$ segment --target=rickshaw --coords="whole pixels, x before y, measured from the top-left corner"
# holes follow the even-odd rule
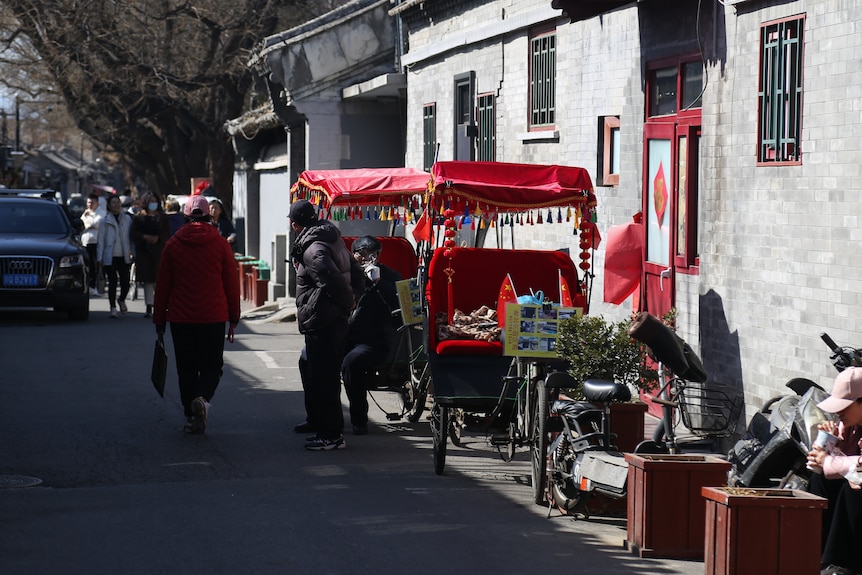
[[[380,262],[394,269],[406,280],[413,278],[414,283],[422,266],[416,249],[405,238],[394,235],[397,228],[410,220],[413,205],[418,207],[427,190],[430,179],[428,172],[406,168],[362,168],[358,169],[304,171],[291,188],[291,200],[307,199],[319,207],[321,216],[336,221],[370,220],[388,222],[387,236],[374,234],[383,246],[380,257]],[[422,342],[421,323],[404,322],[397,331],[392,333],[387,359],[373,370],[370,391],[393,392],[400,395],[402,408],[400,412],[388,412],[372,399],[386,414],[387,420],[394,421],[403,417],[412,422],[418,421],[425,407],[430,378],[425,374],[427,363]],[[356,236],[346,235],[342,237],[349,250]]]
[[[512,457],[517,446],[531,447],[533,490],[537,502],[544,500],[547,438],[543,428],[548,414],[548,397],[540,397],[539,384],[549,372],[565,369],[565,362],[557,358],[551,347],[532,355],[530,348],[511,353],[512,346],[499,341],[441,338],[441,328],[452,324],[456,310],[466,313],[484,307],[497,308],[505,283],[542,297],[535,309],[551,316],[566,298],[567,288],[570,306],[587,314],[592,280],[589,261],[597,242],[593,220],[595,201],[591,181],[585,169],[574,167],[476,162],[437,162],[432,169],[432,181],[426,208],[443,215],[443,243],[430,250],[425,296],[425,343],[434,402],[431,417],[435,473],[444,473],[447,438],[459,443],[451,423],[452,416],[476,419],[507,459]],[[469,214],[498,228],[498,244],[505,226],[550,224],[568,224],[578,238],[577,266],[567,251],[464,247],[453,242],[454,230]],[[506,318],[505,333],[509,333],[510,316]],[[533,338],[523,338],[530,347]]]
[[[406,338],[409,379],[400,387],[409,421],[417,421],[425,405],[425,394],[431,389],[434,400],[431,419],[435,472],[444,472],[447,436],[458,444],[465,418],[481,415],[493,440],[509,459],[517,446],[529,445],[533,454],[533,489],[544,498],[546,435],[537,429],[547,418],[538,416],[539,409],[547,413],[547,402],[536,395],[537,384],[549,370],[561,368],[560,361],[505,355],[501,342],[440,340],[437,328],[452,321],[455,307],[496,306],[502,276],[555,302],[561,301],[560,285],[567,284],[577,307],[587,314],[592,281],[589,261],[596,244],[593,214],[595,203],[591,180],[585,169],[565,166],[486,162],[436,161],[430,174],[418,170],[390,168],[304,172],[292,189],[292,199],[305,198],[319,206],[321,215],[339,221],[362,219],[390,221],[392,230],[402,223],[416,223],[413,235],[416,240],[416,291],[421,299],[422,325],[412,325]],[[577,266],[567,252],[515,249],[515,226],[557,224],[570,225],[578,241]],[[490,233],[495,233],[497,249],[479,247]]]

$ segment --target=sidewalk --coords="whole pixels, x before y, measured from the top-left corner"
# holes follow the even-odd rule
[[[593,516],[589,519],[567,517],[532,504],[530,490],[524,486],[522,478],[528,478],[530,473],[530,458],[520,453],[512,462],[502,462],[494,449],[485,444],[485,438],[474,434],[464,438],[464,445],[448,449],[446,475],[450,477],[452,487],[464,489],[463,484],[455,483],[454,478],[459,476],[499,493],[501,497],[548,522],[548,530],[570,534],[577,540],[579,569],[583,573],[617,572],[630,569],[634,572],[653,572],[683,575],[699,575],[703,573],[704,562],[700,560],[641,558],[626,549],[627,519],[618,515],[619,509],[615,504],[616,513]],[[295,321],[295,305],[292,297],[258,307],[243,301],[243,321],[252,324]],[[386,429],[398,426],[387,420],[383,410],[398,412],[394,393],[374,392],[369,415],[370,422],[375,428]],[[644,438],[649,439],[660,419],[647,413],[644,417]],[[679,426],[680,440],[695,439]],[[477,456],[482,458],[481,472],[475,462]],[[426,422],[428,415],[426,411],[421,421]],[[433,473],[430,460],[427,472]]]

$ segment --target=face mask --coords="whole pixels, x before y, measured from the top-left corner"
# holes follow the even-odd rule
[[[158,203],[149,203],[147,207],[149,211],[156,211],[158,207]]]

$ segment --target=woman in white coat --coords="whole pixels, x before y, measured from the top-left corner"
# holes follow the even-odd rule
[[[120,198],[116,195],[109,198],[107,206],[108,212],[99,226],[97,248],[97,261],[108,281],[108,294],[110,306],[110,318],[117,318],[117,304],[123,314],[128,312],[125,301],[130,288],[130,270],[132,249],[130,235],[132,220],[131,216],[123,210]],[[120,287],[119,298],[116,292],[118,281]]]

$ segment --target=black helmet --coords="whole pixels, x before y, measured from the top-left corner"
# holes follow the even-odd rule
[[[378,253],[382,250],[382,245],[379,240],[372,236],[363,236],[358,238],[352,243],[351,250],[354,253],[361,251],[368,251]]]

